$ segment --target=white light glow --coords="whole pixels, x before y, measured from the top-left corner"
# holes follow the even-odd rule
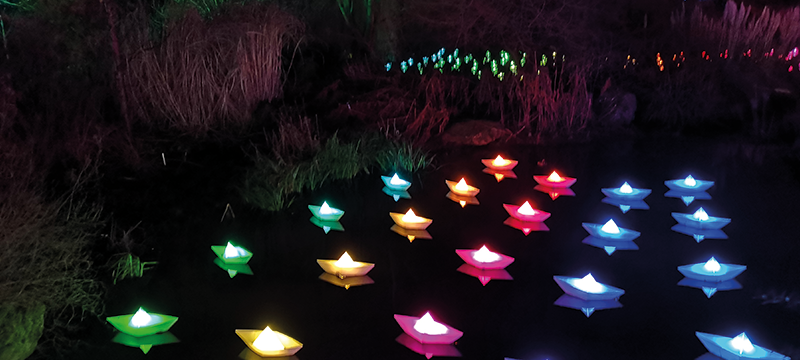
[[[591,293],[601,293],[605,292],[606,287],[596,281],[590,273],[585,276],[585,277],[581,279],[577,279],[573,281],[573,285],[579,289]]]
[[[701,207],[693,214],[693,218],[700,221],[707,221],[709,220],[709,216],[703,208]]]
[[[144,310],[140,307],[136,313],[132,317],[130,321],[130,325],[134,327],[139,328],[144,326],[148,326],[152,320],[151,316]]]
[[[403,215],[402,220],[403,222],[412,223],[420,223],[426,221],[422,217],[416,216],[412,209],[409,209],[407,213]]]
[[[484,263],[494,262],[500,260],[500,255],[487,249],[484,244],[481,248],[472,255],[473,259],[478,261]]]
[[[687,186],[693,187],[696,186],[696,180],[690,175],[688,175],[684,180],[684,184]]]
[[[233,246],[230,242],[228,242],[225,249],[224,254],[224,258],[235,258],[240,257],[245,255],[245,251],[242,249],[238,247]]]
[[[754,347],[749,339],[744,332],[739,335],[732,339],[731,338],[730,344],[733,348],[739,351],[739,354],[746,353],[750,353],[754,351]]]
[[[512,162],[511,161],[504,159],[499,155],[492,161],[492,165],[500,167],[501,166],[506,166],[510,164]]]
[[[717,260],[713,257],[711,257],[703,266],[705,270],[715,273],[721,269],[721,267]]]
[[[320,214],[324,214],[326,215],[333,214],[337,213],[337,211],[330,207],[327,203],[328,202],[323,202],[323,203],[320,207],[320,211],[319,209]]]
[[[555,171],[548,176],[547,180],[551,182],[560,182],[564,181],[564,178],[563,178]]]
[[[531,206],[528,201],[526,201],[518,208],[517,213],[523,215],[534,215],[537,213]]]
[[[390,184],[398,186],[405,185],[408,183],[406,180],[400,179],[396,173],[395,173],[390,180]]]
[[[611,234],[617,234],[621,233],[619,228],[613,220],[614,219],[611,219],[601,227],[601,231]]]
[[[265,351],[277,351],[284,350],[285,346],[281,343],[277,335],[267,326],[259,335],[253,342],[253,346],[260,350]]]
[[[459,191],[463,191],[465,192],[470,190],[470,186],[467,184],[464,178],[463,178],[455,185],[454,189]]]
[[[342,256],[335,262],[334,261],[334,265],[340,268],[350,268],[359,267],[358,263],[354,262],[350,256],[347,252],[344,252]]]
[[[633,190],[631,186],[626,182],[624,182],[624,183],[619,189],[620,192],[622,193],[629,194],[633,192]]]
[[[420,319],[416,320],[414,327],[415,330],[423,334],[430,335],[440,335],[445,334],[449,331],[446,326],[433,320],[430,314],[427,311]]]

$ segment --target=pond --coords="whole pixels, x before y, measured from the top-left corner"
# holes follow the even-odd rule
[[[695,331],[734,336],[744,331],[754,343],[790,356],[800,356],[800,220],[800,184],[795,166],[775,147],[739,144],[734,140],[642,137],[637,139],[551,146],[494,146],[457,150],[437,156],[437,167],[412,178],[411,199],[395,200],[381,191],[383,184],[376,173],[332,185],[298,198],[288,211],[267,215],[234,204],[235,218],[220,219],[227,203],[237,202],[223,175],[207,165],[183,164],[158,184],[118,184],[117,208],[128,198],[132,204],[125,216],[160,224],[161,233],[148,233],[153,250],[144,259],[160,261],[143,279],[126,280],[109,290],[108,315],[131,314],[139,308],[180,317],[170,331],[181,342],[152,348],[148,353],[111,342],[115,330],[105,323],[92,327],[83,359],[237,359],[246,347],[233,330],[273,328],[305,344],[296,355],[299,359],[420,359],[424,357],[395,341],[402,332],[392,315],[422,316],[425,312],[465,333],[455,346],[465,359],[694,359],[706,353]],[[588,318],[582,311],[553,304],[564,294],[552,277],[558,275],[581,277],[590,272],[599,281],[624,289],[620,308],[594,311]],[[716,292],[710,299],[700,289],[682,286],[677,266],[705,261],[713,255],[722,262],[747,265],[747,269],[736,278],[742,289]],[[454,249],[477,249],[482,245],[516,259],[506,270],[514,280],[491,280],[487,284],[456,270],[464,263]],[[323,272],[315,259],[336,259],[346,250],[355,260],[376,263],[369,275],[375,284],[342,288],[318,279]],[[638,250],[619,250],[608,256],[605,250],[582,243],[587,234],[581,223],[602,223],[612,218],[622,227],[639,231]],[[701,206],[711,215],[733,219],[723,230],[729,238],[697,240],[669,229],[676,224],[670,212],[692,212]],[[526,200],[552,215],[545,223],[550,230],[525,233],[506,225],[503,203],[520,204]],[[239,274],[232,278],[215,264],[210,245],[223,245],[230,239],[255,253],[249,264],[254,275]],[[623,211],[602,201],[601,187],[617,187],[625,181],[636,187],[654,189],[646,201],[650,209]],[[716,181],[709,198],[686,205],[679,199],[665,197],[664,181],[688,176]],[[394,225],[387,212],[406,212],[411,206],[418,215],[432,218],[431,239],[410,240],[388,229]],[[535,190],[533,176],[555,171],[579,179],[571,188],[576,195],[555,198]],[[325,201],[347,212],[341,220],[344,230],[325,232],[311,223],[306,205]],[[461,206],[447,198],[445,181],[463,178],[481,190],[478,205]],[[495,157],[499,152],[519,161],[515,179],[498,180],[482,171],[481,159]],[[203,179],[204,174],[221,180]]]

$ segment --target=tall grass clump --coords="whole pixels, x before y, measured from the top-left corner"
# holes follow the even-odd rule
[[[281,97],[284,74],[284,50],[291,56],[304,31],[304,25],[297,19],[273,6],[257,5],[235,6],[208,20],[204,20],[196,10],[191,9],[166,20],[162,38],[152,39],[147,32],[147,19],[141,10],[130,17],[122,37],[130,41],[124,46],[126,62],[121,70],[122,84],[132,118],[154,127],[171,129],[194,136],[201,136],[213,130],[235,130],[245,128],[249,123],[252,112],[261,101],[270,101]]]

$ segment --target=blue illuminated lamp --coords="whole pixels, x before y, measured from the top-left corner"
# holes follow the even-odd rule
[[[746,266],[742,265],[719,263],[713,256],[706,262],[679,266],[678,269],[683,275],[689,278],[703,281],[714,282],[721,282],[733,279],[747,269]]]
[[[246,264],[253,257],[253,253],[242,247],[233,245],[233,244],[229,242],[225,245],[215,245],[211,246],[212,250],[223,263],[228,264]]]
[[[601,300],[584,300],[563,293],[554,303],[554,305],[579,310],[588,318],[597,310],[604,310],[624,307],[617,299]]]
[[[638,245],[633,241],[622,241],[610,240],[602,238],[596,237],[590,235],[583,239],[582,243],[602,249],[610,256],[611,255],[618,250],[639,250]]]
[[[602,202],[619,208],[623,212],[621,213],[626,213],[631,210],[649,210],[649,205],[642,200],[633,200],[622,198],[605,197],[601,200]]]
[[[107,317],[106,320],[113,326],[122,333],[136,337],[140,337],[152,335],[168,331],[177,321],[178,317],[168,315],[153,313],[148,313],[140,307],[135,314],[122,315]]]
[[[410,186],[411,186],[411,182],[408,181],[401,178],[395,173],[392,177],[385,176],[381,176],[381,178],[384,183],[386,187],[394,191],[407,191]]]
[[[608,197],[613,198],[632,200],[642,200],[650,194],[653,191],[649,189],[635,188],[632,187],[626,182],[618,188],[605,188],[601,189],[602,193]]]
[[[729,337],[707,333],[700,332],[696,332],[696,335],[709,352],[725,360],[757,359],[768,360],[790,360],[790,358],[781,354],[754,344],[749,339],[745,333],[743,332],[735,337]]]
[[[665,181],[665,185],[671,190],[688,191],[699,191],[697,192],[705,191],[714,185],[714,181],[700,180],[689,175],[683,179],[678,179]]]
[[[686,191],[674,190],[670,190],[665,193],[665,197],[679,198],[683,201],[686,206],[690,205],[693,201],[698,200],[709,200],[712,198],[711,195],[704,191]]]
[[[623,241],[631,241],[639,237],[641,233],[633,230],[622,228],[617,226],[613,219],[609,219],[605,224],[587,223],[582,223],[582,225],[587,232],[592,236],[610,240]]]
[[[308,205],[309,210],[312,212],[313,216],[323,221],[338,221],[344,215],[344,211],[336,208],[330,207],[325,200],[321,206],[313,205]]]
[[[702,290],[705,295],[709,298],[711,297],[719,291],[729,291],[742,289],[742,285],[734,279],[720,282],[714,282],[698,280],[685,277],[679,281],[677,285],[681,286],[690,287]]]
[[[709,216],[705,210],[701,207],[694,214],[679,213],[673,212],[672,215],[675,220],[682,225],[702,229],[716,229],[718,230],[725,226],[732,221],[728,218]]]
[[[596,281],[590,273],[582,278],[561,276],[554,276],[553,278],[562,290],[567,294],[574,297],[585,300],[610,300],[617,299],[625,293],[624,290],[608,285]]]

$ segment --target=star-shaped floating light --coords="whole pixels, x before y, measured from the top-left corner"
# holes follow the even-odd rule
[[[624,290],[608,285],[597,282],[590,273],[582,278],[561,276],[554,276],[553,278],[566,294],[584,300],[606,300],[617,299],[625,293]]]
[[[596,311],[624,307],[617,299],[599,300],[585,300],[566,294],[562,294],[554,303],[555,305],[572,309],[579,310],[588,318]]]
[[[418,216],[414,213],[413,209],[409,209],[406,214],[391,212],[389,214],[395,223],[399,226],[406,229],[413,230],[424,230],[432,223],[432,219],[422,217]]]
[[[135,314],[114,316],[105,319],[113,325],[116,329],[125,334],[136,337],[142,337],[164,332],[168,331],[177,321],[178,317],[155,313],[149,313],[140,307]]]
[[[400,325],[404,332],[420,343],[425,344],[452,344],[462,336],[462,332],[446,324],[436,322],[432,317],[428,311],[426,314],[419,318],[410,316],[395,314],[394,317],[398,324]]]
[[[513,263],[514,258],[503,254],[490,251],[484,244],[480,249],[476,250],[470,249],[459,249],[455,250],[458,256],[462,258],[467,263],[479,269],[502,269]]]
[[[485,167],[492,170],[505,171],[509,171],[513,169],[519,162],[515,160],[505,159],[499,154],[495,159],[482,159],[481,161]]]
[[[302,348],[303,344],[291,337],[277,331],[271,330],[268,325],[264,330],[240,329],[234,331],[253,352],[262,357],[285,357],[294,355]]]
[[[742,265],[719,263],[713,256],[706,262],[679,266],[678,269],[682,274],[688,278],[710,282],[721,282],[733,279],[747,269],[746,266]]]
[[[627,241],[631,241],[640,236],[639,232],[632,230],[618,227],[612,218],[604,224],[586,223],[581,224],[590,235],[608,240]]]
[[[535,181],[541,185],[549,187],[558,188],[567,188],[571,186],[576,182],[576,178],[567,177],[563,177],[559,175],[555,170],[549,176],[541,175],[537,175],[533,176]]]
[[[715,184],[713,181],[695,179],[692,175],[688,175],[685,179],[678,179],[665,181],[665,185],[671,190],[686,191],[695,191],[700,192],[704,191],[708,189]]]
[[[700,332],[696,332],[697,337],[710,353],[726,360],[752,359],[773,360],[791,360],[786,356],[760,346],[753,344],[744,332],[733,338],[714,334]]]
[[[533,208],[527,200],[521,205],[503,204],[504,209],[507,211],[510,216],[521,221],[528,222],[541,222],[549,218],[551,214],[547,212]]]
[[[386,187],[394,191],[407,191],[410,186],[411,186],[411,182],[400,178],[396,172],[392,177],[385,176],[381,176],[381,178],[384,183]]]
[[[672,215],[675,220],[681,225],[702,229],[716,229],[718,230],[725,226],[732,221],[728,218],[709,216],[707,212],[701,207],[695,213],[691,214],[673,212]]]
[[[345,251],[338,260],[333,260],[317,259],[317,262],[325,272],[337,276],[341,278],[365,276],[370,271],[374,268],[374,264],[370,263],[354,261],[349,254]]]
[[[638,250],[639,248],[634,241],[625,241],[611,240],[597,237],[589,235],[581,242],[604,250],[609,256],[618,250]]]
[[[323,221],[338,221],[344,215],[344,211],[336,208],[330,207],[325,200],[321,206],[313,205],[308,205],[309,210],[312,212],[313,216]]]
[[[475,197],[481,190],[466,183],[465,179],[463,177],[460,181],[456,182],[448,180],[445,180],[447,186],[450,190],[450,192],[460,196]]]
[[[631,200],[642,200],[650,194],[653,191],[649,189],[634,188],[629,185],[628,182],[624,182],[619,188],[605,188],[601,189],[602,193],[608,197],[613,198],[617,198]]]
[[[230,241],[225,245],[212,245],[211,249],[223,263],[232,265],[239,264],[245,264],[251,260],[253,253],[243,247],[234,245]]]

